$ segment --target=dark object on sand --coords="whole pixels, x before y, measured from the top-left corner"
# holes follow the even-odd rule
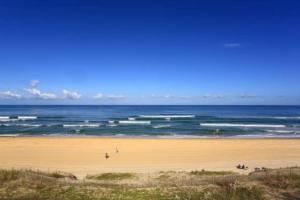
[[[249,168],[243,164],[244,165],[239,164],[235,167],[238,169],[248,170],[247,169]]]
[[[109,157],[108,153],[105,153],[105,157],[107,160],[110,156]]]
[[[115,153],[118,154],[119,152],[118,148],[116,147]]]
[[[267,171],[268,168],[264,167],[260,168],[264,171]]]
[[[261,170],[259,167],[255,167],[254,169],[256,173],[257,172]]]

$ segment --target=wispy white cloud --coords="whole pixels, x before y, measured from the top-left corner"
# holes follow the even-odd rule
[[[35,88],[26,88],[28,89],[24,89],[28,92],[34,97],[40,99],[44,99],[46,100],[51,99],[55,99],[58,97],[55,94],[51,93],[41,92],[39,89]]]
[[[242,98],[255,98],[259,97],[255,94],[243,94],[238,97]]]
[[[142,96],[142,98],[146,98],[161,99],[200,99],[198,98],[205,99],[222,99],[227,97],[227,95],[213,94],[194,95],[189,96],[185,95],[172,95],[168,94],[164,95],[159,95],[153,94],[148,96],[146,95]]]
[[[117,94],[105,94],[99,93],[95,95],[94,98],[97,99],[121,99],[126,98],[126,96],[119,94],[115,95]]]
[[[0,92],[0,98],[9,99],[18,99],[22,98],[22,95],[9,91],[3,91],[5,92]]]
[[[229,48],[237,48],[241,46],[241,44],[239,43],[226,43],[225,42],[224,47]]]
[[[34,88],[38,85],[40,81],[38,80],[31,80],[30,85],[30,87]]]
[[[110,94],[112,95],[108,95],[105,97],[112,99],[121,99],[125,98],[125,96],[120,94],[114,95],[116,94]]]
[[[100,99],[104,98],[104,94],[100,93],[97,94],[93,97],[96,99]]]
[[[31,80],[29,86],[29,88],[26,88],[25,91],[26,91],[33,97],[39,99],[47,100],[51,99],[55,99],[58,97],[53,93],[43,92],[39,89],[37,87],[40,82],[39,80]]]
[[[185,99],[190,98],[189,96],[173,95],[167,94],[163,95],[159,95],[153,94],[149,96],[142,96],[143,98],[147,98],[151,97],[149,98],[164,99]]]
[[[82,95],[77,92],[73,92],[65,89],[62,90],[63,96],[63,98],[68,99],[79,99],[81,96]]]
[[[221,95],[211,94],[204,94],[206,95],[202,95],[198,96],[201,98],[205,98],[206,100],[206,98],[217,99],[222,99],[226,97],[225,95]]]

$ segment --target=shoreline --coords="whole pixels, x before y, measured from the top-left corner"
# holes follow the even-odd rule
[[[206,170],[215,171],[232,171],[242,173],[248,173],[254,170],[255,167],[263,167],[272,168],[300,166],[300,140],[284,138],[285,139],[271,138],[262,139],[256,138],[205,138],[201,139],[153,138],[117,138],[83,137],[38,137],[0,137],[0,168],[7,169],[15,168],[16,169],[26,168],[43,170],[48,171],[63,171],[72,173],[80,178],[84,177],[88,174],[94,174],[106,172],[141,172],[178,171]],[[238,170],[235,166],[239,164],[244,164],[250,168],[247,170]],[[105,153],[109,154],[110,158],[105,160]]]
[[[54,134],[36,135],[32,135],[12,134],[0,134],[0,138],[95,138],[102,139],[100,138],[107,139],[156,139],[161,140],[159,139],[165,140],[163,139],[177,140],[175,139],[182,140],[194,140],[200,139],[198,140],[207,139],[242,139],[263,139],[261,140],[267,139],[265,140],[271,139],[286,140],[284,139],[296,140],[300,139],[300,134],[296,137],[286,136],[254,136],[234,136],[203,136],[183,135],[179,135],[167,136],[161,135],[157,136],[143,135],[138,136],[128,135],[121,135],[123,136],[115,135],[90,135],[60,134]]]

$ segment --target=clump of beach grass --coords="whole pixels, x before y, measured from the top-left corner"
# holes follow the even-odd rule
[[[265,170],[261,172],[251,174],[251,177],[261,182],[265,185],[269,186],[273,188],[283,189],[294,188],[300,188],[300,169],[296,167],[291,167],[293,168],[272,169]]]
[[[191,171],[190,173],[191,175],[202,176],[213,176],[228,175],[232,175],[237,174],[237,173],[230,171],[212,171],[200,170],[202,171],[194,170],[196,171]]]
[[[21,171],[19,170],[11,169],[13,170],[0,170],[0,183],[3,183],[8,181],[12,181],[18,179],[19,175],[20,177]]]
[[[135,177],[135,174],[133,173],[101,173],[103,174],[93,175],[87,175],[86,178],[89,179],[97,180],[108,181],[114,181],[118,180],[131,179]]]

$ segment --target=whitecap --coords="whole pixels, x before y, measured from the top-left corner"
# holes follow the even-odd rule
[[[283,125],[279,125],[263,124],[240,124],[224,123],[202,123],[199,125],[209,127],[241,127],[258,128],[266,128],[270,127],[277,128],[282,128],[287,126]]]
[[[0,122],[6,122],[10,121],[10,117],[8,116],[0,116]]]
[[[166,125],[163,124],[161,125],[157,125],[151,126],[156,129],[163,128],[167,128],[172,126],[170,125],[164,124]]]
[[[139,115],[140,118],[161,118],[165,119],[180,118],[193,118],[196,116],[194,115]]]
[[[129,125],[133,124],[131,125],[147,125],[151,124],[151,121],[133,121],[125,120],[121,120],[120,119],[119,124]]]
[[[37,119],[37,116],[18,116],[18,119],[21,120],[32,120]]]
[[[14,126],[29,127],[40,127],[43,125],[39,124],[1,124],[0,126],[5,126],[10,127]]]
[[[111,127],[115,127],[119,125],[115,124],[109,124],[106,126]]]
[[[266,130],[266,132],[279,133],[294,133],[294,131],[286,130]]]
[[[66,128],[81,127],[86,127],[93,128],[100,127],[100,124],[90,124],[87,123],[83,124],[63,124],[63,127]]]
[[[280,119],[300,119],[300,117],[298,116],[281,116],[283,117],[279,116],[281,117],[271,117],[269,118]]]
[[[0,126],[11,126],[11,124],[0,124]]]
[[[11,126],[15,125],[16,126],[29,127],[40,127],[43,125],[39,124],[14,124]]]

